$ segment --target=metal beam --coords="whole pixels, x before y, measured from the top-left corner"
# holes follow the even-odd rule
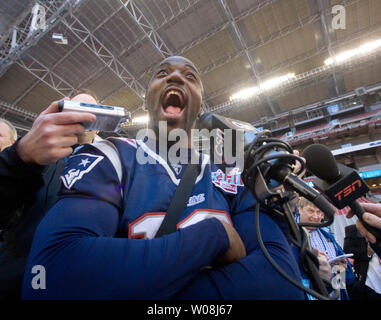
[[[20,95],[19,95],[13,103],[15,105],[17,105],[30,91],[44,80],[47,75],[47,72],[46,74],[41,77],[41,79],[39,76],[38,80],[29,87]],[[81,43],[82,42],[79,42],[73,47],[63,56],[51,67],[50,66],[50,71],[53,72],[53,70],[77,49]],[[74,88],[72,85],[71,88],[72,86],[74,90]]]
[[[47,67],[42,63],[30,55],[24,52],[25,60],[19,59],[15,63],[24,69],[46,84],[61,95],[64,96],[72,96],[76,90],[73,86],[60,76],[52,71],[51,69]],[[25,61],[28,60],[28,62]]]
[[[303,20],[298,24],[284,30],[279,31],[269,35],[264,39],[262,39],[258,42],[254,43],[254,44],[247,47],[248,51],[250,52],[279,39],[289,34],[290,34],[303,27],[318,20],[320,15],[315,15]],[[228,55],[218,61],[217,61],[201,70],[201,74],[205,74],[214,70],[220,67],[245,54],[244,50],[241,50],[233,54]]]
[[[134,0],[119,0],[123,5],[126,9],[129,14],[134,20],[139,28],[148,38],[154,46],[160,55],[164,58],[173,55],[173,51],[169,49],[167,45],[162,39],[158,32],[153,26],[151,22],[147,19],[139,8],[135,3]]]
[[[111,52],[100,40],[95,37],[93,33],[88,30],[79,20],[79,19],[72,14],[66,17],[62,22],[80,41],[102,61],[105,65],[108,68],[123,82],[143,101],[142,95],[145,90],[141,84],[125,67]]]
[[[299,90],[312,81],[317,81],[325,78],[332,73],[333,65],[323,65],[321,66],[303,73],[297,75],[291,80],[269,91],[274,97],[279,96],[291,90]],[[356,59],[344,62],[339,66],[334,67],[340,70],[355,70],[360,67],[365,63],[373,63],[378,60],[381,56],[381,50],[377,50],[366,56],[360,56]],[[228,101],[216,106],[213,106],[210,111],[221,113],[229,113],[233,111],[237,111],[244,108],[249,105],[250,100],[246,101]]]
[[[53,1],[46,0],[37,2],[34,11],[18,24],[8,36],[0,50],[0,78],[6,71],[19,57],[22,54],[33,45],[37,43],[39,39],[47,33],[67,15],[77,3],[77,0]]]
[[[314,49],[310,51],[291,59],[284,62],[268,70],[267,75],[276,74],[287,66],[291,66],[295,64],[301,63],[316,56],[321,54],[327,50],[327,46],[323,46],[317,49]],[[372,37],[373,34],[378,34],[381,30],[381,24],[377,24],[380,26],[374,28],[370,31],[365,33],[362,30],[355,33],[350,34],[345,37],[335,41],[331,43],[333,48],[340,45],[341,46],[347,43],[353,43],[353,41],[359,39]],[[237,58],[242,55],[242,52],[238,52],[233,55],[226,57],[222,59],[212,66],[201,70],[201,74],[207,73],[228,63],[233,59]],[[230,88],[222,88],[208,94],[209,98],[213,99],[225,93]],[[320,20],[320,15],[312,17],[311,22],[316,21],[316,17]],[[349,0],[345,3],[352,3],[358,0]],[[229,100],[225,103],[229,104]],[[245,79],[247,80],[242,81],[249,81],[249,79]]]
[[[0,39],[0,48],[2,48],[8,39],[9,40],[12,36],[12,34],[15,29],[17,29],[18,25],[20,25],[22,21],[23,21],[31,14],[34,3],[32,2],[30,2],[24,10],[19,14],[17,18],[12,24],[2,35]]]
[[[220,0],[219,2],[223,7],[227,17],[233,30],[233,34],[239,42],[240,49],[243,51],[244,55],[250,66],[250,74],[252,79],[256,85],[261,85],[261,79],[259,73],[255,64],[248,49],[248,47],[235,18],[234,17],[226,0]],[[269,99],[267,95],[264,95],[264,101],[270,108],[272,115],[275,115],[277,112],[273,104]]]
[[[154,46],[162,58],[172,55],[174,54],[168,47],[159,34],[158,31],[143,13],[133,0],[129,0],[125,1],[121,0],[119,1],[131,17],[132,17],[139,28],[144,35],[143,39],[147,37]],[[106,100],[110,96],[122,89],[124,87],[120,87],[109,94],[102,98],[102,101]],[[118,56],[119,57],[132,48],[132,45],[122,51]],[[104,69],[100,69],[96,75],[102,74],[103,70]],[[180,14],[190,7],[190,3],[182,12],[180,9]],[[91,76],[83,82],[84,83],[91,79]],[[177,15],[176,16],[173,14],[171,19],[174,19]],[[137,42],[135,40],[135,45]],[[138,78],[141,79],[141,77]]]
[[[196,46],[212,37],[222,31],[226,29],[230,26],[230,21],[225,21],[222,25],[214,27],[212,30],[210,30],[191,42],[184,45],[175,52],[176,55],[181,55],[191,48]],[[240,21],[249,15],[254,13],[271,4],[277,0],[266,0],[258,2],[255,6],[250,8],[246,11],[240,14],[236,19],[236,21]],[[206,73],[212,70],[216,67],[219,67],[219,63],[217,62],[205,67],[205,71],[200,70],[201,74]],[[230,61],[229,59],[233,59],[244,54],[244,51],[240,51],[232,55],[230,55],[223,59],[226,63]],[[150,65],[139,77],[140,79],[153,72],[154,65]],[[249,47],[249,50],[253,49],[253,47]],[[159,28],[163,27],[161,24]]]
[[[267,36],[267,37],[258,41],[247,47],[248,51],[251,51],[259,48],[283,37],[305,26],[318,20],[320,17],[317,13],[316,15],[303,19],[297,24],[283,30],[280,30]],[[198,45],[213,36],[222,31],[226,29],[231,25],[229,20],[221,25],[214,28],[193,41],[185,45],[181,48],[175,53],[180,55],[182,54],[191,48]],[[205,74],[214,70],[220,67],[245,54],[245,50],[240,50],[232,54],[226,56],[217,61],[215,61],[211,64],[200,70],[201,75]],[[264,7],[274,2],[275,1],[268,1],[266,2],[260,2],[258,5],[239,15],[236,19],[237,23],[239,21],[248,15],[256,12],[260,10]],[[148,74],[152,73],[152,66],[143,72],[143,74],[138,78],[140,79]]]
[[[56,62],[54,64],[50,69],[52,71],[59,65],[76,50],[79,46],[83,44],[80,40],[76,45],[72,47],[69,51]],[[39,77],[38,80],[30,86],[20,95],[19,95],[13,103],[13,105],[17,105],[31,90],[40,83],[41,83],[41,79]],[[95,32],[108,21],[124,7],[120,5],[120,8],[116,10],[113,14],[110,15],[92,31]],[[76,88],[80,89],[82,86],[83,82]]]
[[[13,105],[8,102],[2,97],[0,97],[0,110],[4,111],[5,113],[9,112],[14,115],[20,118],[23,118],[24,122],[26,120],[34,121],[35,119],[38,115],[37,114],[24,109]]]

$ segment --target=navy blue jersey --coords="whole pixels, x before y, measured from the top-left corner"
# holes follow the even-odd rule
[[[243,185],[238,171],[233,170],[229,176],[209,162],[206,155],[199,157],[200,169],[192,194],[177,224],[178,232],[154,239],[186,166],[185,164],[171,164],[141,141],[123,138],[111,138],[106,141],[80,147],[70,158],[62,176],[63,185],[59,201],[45,217],[36,232],[25,273],[23,287],[23,299],[167,299],[171,298],[182,299],[248,299],[252,298],[265,299],[303,299],[303,294],[276,273],[268,263],[259,248],[254,228],[254,198]],[[276,222],[264,213],[261,218],[261,228],[266,246],[277,262],[296,279],[300,279],[299,269],[284,234]],[[246,245],[248,256],[238,262],[225,266],[211,268],[213,261],[228,249],[229,242],[223,226],[217,219],[234,225]],[[36,285],[36,266],[43,267],[46,283],[42,286]],[[147,159],[148,163],[142,164],[139,157]]]

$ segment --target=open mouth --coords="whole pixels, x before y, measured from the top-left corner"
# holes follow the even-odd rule
[[[163,97],[162,104],[163,110],[166,115],[171,116],[176,116],[181,115],[182,112],[185,107],[185,102],[184,95],[180,90],[174,89],[170,89],[165,92],[165,93]]]

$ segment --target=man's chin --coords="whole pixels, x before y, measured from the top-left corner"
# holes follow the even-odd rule
[[[166,122],[168,130],[177,129],[185,129],[185,122],[183,118],[183,113],[176,115],[167,114],[163,112],[160,121],[162,121]]]

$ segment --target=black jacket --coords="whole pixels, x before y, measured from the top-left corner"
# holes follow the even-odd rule
[[[0,201],[1,205],[0,214],[0,229],[5,229],[14,217],[16,210],[27,202],[32,201],[35,194],[43,185],[43,177],[42,173],[46,167],[34,164],[27,164],[21,160],[16,150],[16,147],[19,141],[19,139],[16,143],[0,152]]]
[[[35,231],[41,220],[48,210],[55,204],[61,183],[60,176],[65,166],[64,160],[60,160],[46,167],[34,165],[26,165],[17,155],[15,148],[7,149],[0,153],[1,161],[0,178],[6,177],[6,179],[1,181],[1,195],[5,208],[2,221],[4,226],[7,226],[3,234],[3,242],[0,246],[0,299],[10,298],[15,299],[19,299],[24,271],[30,249]],[[10,190],[9,195],[4,194],[5,190]]]

